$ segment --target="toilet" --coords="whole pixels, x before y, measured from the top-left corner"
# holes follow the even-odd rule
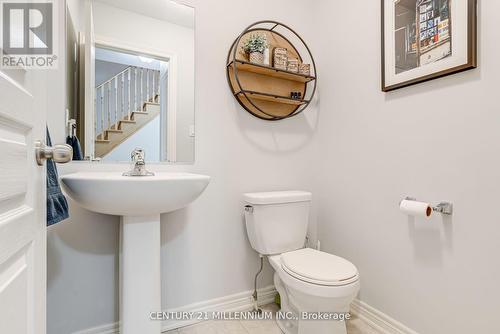
[[[346,334],[346,322],[335,317],[344,315],[349,312],[350,305],[359,291],[359,276],[356,266],[341,257],[309,248],[305,248],[305,244],[312,194],[304,191],[281,191],[281,192],[244,193],[246,227],[251,246],[260,254],[268,257],[270,264],[275,269],[274,284],[281,297],[281,311],[277,320],[279,326],[285,334]],[[323,319],[318,319],[317,315],[322,315]],[[329,319],[324,319],[326,315]]]

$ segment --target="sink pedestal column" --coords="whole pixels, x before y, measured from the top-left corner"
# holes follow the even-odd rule
[[[120,241],[121,254],[120,261],[120,334],[161,334],[161,321],[155,320],[150,320],[150,313],[161,311],[160,252],[161,245],[160,232],[160,215],[136,217],[126,216],[121,218],[120,230],[121,234]]]

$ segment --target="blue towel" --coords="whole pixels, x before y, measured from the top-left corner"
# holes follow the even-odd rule
[[[81,146],[79,140],[76,136],[68,136],[66,140],[66,143],[71,146],[72,146],[73,150],[73,156],[72,160],[74,161],[79,160],[77,161],[83,160],[83,154],[81,148]]]
[[[68,203],[60,188],[56,163],[50,159],[45,162],[47,162],[47,222],[47,226],[50,226],[59,222],[69,217]],[[47,127],[46,137],[47,145],[50,146],[52,145],[49,132]]]

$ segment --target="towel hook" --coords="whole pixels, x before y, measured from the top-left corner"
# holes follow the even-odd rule
[[[73,137],[76,136],[76,126],[77,128],[76,120],[74,119],[69,119],[67,122],[67,133],[69,137]]]

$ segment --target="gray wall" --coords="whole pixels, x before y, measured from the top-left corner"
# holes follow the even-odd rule
[[[265,122],[250,115],[241,109],[228,88],[224,69],[228,49],[237,36],[248,24],[261,19],[274,18],[290,24],[308,40],[316,34],[310,26],[310,6],[299,0],[256,1],[236,0],[229,5],[224,1],[189,0],[196,8],[196,163],[191,166],[150,165],[151,170],[188,171],[201,173],[212,176],[211,183],[204,194],[187,209],[162,216],[162,304],[165,309],[251,290],[253,286],[253,276],[258,268],[258,256],[250,247],[244,226],[241,193],[253,191],[296,189],[312,190],[311,168],[318,115],[314,106],[306,113],[292,119],[279,122]],[[118,218],[91,213],[71,203],[71,219],[49,229],[48,250],[48,334],[66,334],[79,330],[111,323],[118,320],[117,295]],[[121,172],[128,168],[128,164],[101,164],[91,165],[82,162],[59,167],[61,173],[109,169]],[[272,284],[271,270],[266,264],[266,270],[259,284],[263,287]]]
[[[95,60],[95,82],[96,87],[108,80],[127,68],[128,65],[99,60]]]
[[[322,1],[315,22],[322,22],[322,49],[318,56],[322,81],[320,86],[321,112],[320,127],[321,155],[317,155],[318,177],[321,183],[318,225],[323,247],[354,262],[361,272],[361,299],[420,333],[447,333],[460,334],[500,332],[500,322],[496,321],[500,307],[500,268],[496,259],[500,251],[500,213],[497,209],[500,190],[500,110],[497,96],[500,71],[500,56],[498,20],[499,1],[479,1],[479,69],[384,94],[380,90],[380,1]],[[434,203],[443,200],[454,201],[456,211],[452,219],[443,220],[438,214],[429,221],[416,220],[414,224],[398,211],[398,203],[406,194]]]

